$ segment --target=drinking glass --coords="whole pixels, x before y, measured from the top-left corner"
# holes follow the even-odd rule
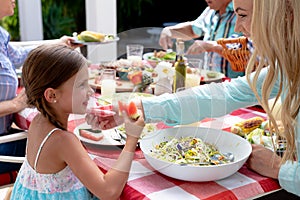
[[[143,49],[144,49],[143,45],[137,44],[128,44],[127,46],[126,44],[127,55],[127,59],[133,61],[133,62],[137,61],[141,61],[142,59],[143,53]]]
[[[116,71],[113,69],[104,69],[101,74],[101,79],[100,77],[101,85],[101,95],[109,97],[112,97],[116,92]]]
[[[196,86],[200,85],[201,77],[201,72],[203,69],[203,59],[197,58],[189,58],[188,61],[188,65],[190,69],[191,67],[191,72],[186,74],[186,80],[185,87],[187,88]]]

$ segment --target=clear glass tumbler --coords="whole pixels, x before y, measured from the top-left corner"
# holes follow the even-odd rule
[[[100,82],[101,84],[101,94],[102,96],[111,97],[116,93],[116,70],[112,69],[104,69],[101,74]]]

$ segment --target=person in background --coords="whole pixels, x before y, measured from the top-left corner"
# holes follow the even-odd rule
[[[232,70],[229,63],[220,55],[222,51],[218,51],[214,48],[216,44],[215,41],[221,38],[236,37],[242,35],[239,33],[234,31],[235,21],[236,23],[236,17],[234,13],[232,1],[230,0],[205,0],[208,6],[203,12],[196,20],[177,24],[177,25],[166,27],[162,30],[159,41],[159,43],[162,47],[164,49],[172,48],[173,44],[172,38],[181,38],[184,40],[189,40],[198,38],[203,36],[203,40],[195,40],[193,44],[189,47],[186,53],[189,54],[200,54],[206,52],[210,52],[207,57],[207,61],[208,69],[221,72],[225,74],[228,78],[233,78],[244,75],[244,72],[236,72]]]
[[[13,120],[13,114],[18,112],[22,110],[27,107],[26,102],[26,97],[23,90],[16,96],[18,84],[18,78],[16,72],[16,67],[20,67],[23,63],[28,54],[34,47],[22,48],[23,47],[17,48],[10,44],[10,37],[8,32],[0,26],[0,136],[11,134],[21,131],[11,127]],[[19,156],[25,156],[25,151],[26,139],[23,140],[1,144],[0,145],[0,155]],[[0,19],[6,16],[10,16],[14,14],[15,2],[14,0],[0,0]],[[0,174],[11,171],[20,169],[21,164],[15,163],[0,162]],[[78,45],[73,45],[71,37],[64,36],[59,40],[54,42],[61,43],[65,43],[74,48],[78,47]]]
[[[139,107],[143,109],[143,115],[146,123],[152,122],[163,121],[168,125],[189,124],[198,121],[207,117],[215,117],[222,116],[240,108],[260,104],[264,109],[268,116],[270,123],[276,130],[271,132],[277,136],[279,134],[286,139],[286,150],[282,157],[278,156],[276,153],[260,145],[252,145],[253,150],[247,162],[247,166],[261,175],[276,179],[278,179],[280,186],[285,190],[290,193],[300,196],[300,115],[300,66],[300,35],[298,34],[300,30],[300,0],[233,0],[234,4],[234,9],[237,16],[236,27],[236,31],[241,31],[248,37],[252,39],[255,48],[247,67],[246,72],[246,76],[233,79],[229,82],[202,85],[188,89],[184,91],[173,94],[167,94],[155,97],[145,98],[141,100]],[[93,123],[93,127],[110,128],[116,125],[118,116],[107,118],[101,118],[97,121],[93,115],[87,115],[88,122]],[[282,124],[284,130],[280,132],[273,113],[274,106],[279,99],[281,99],[281,107],[279,115],[281,116]],[[269,105],[269,99],[275,98],[273,105]],[[264,58],[259,60],[258,65],[255,65],[257,58]]]
[[[119,199],[122,191],[127,181],[130,169],[137,143],[144,126],[144,121],[142,117],[137,120],[130,120],[125,111],[123,114],[127,138],[126,143],[120,154],[118,159],[110,169],[104,174],[90,157],[81,142],[75,134],[67,130],[68,126],[68,118],[70,113],[83,114],[87,113],[87,107],[89,99],[93,94],[93,90],[89,86],[88,62],[82,54],[75,50],[65,45],[59,44],[46,44],[38,47],[30,52],[23,66],[23,74],[22,78],[24,85],[28,104],[37,108],[40,112],[33,120],[30,125],[28,132],[26,158],[19,172],[12,191],[11,199],[15,200],[30,199],[114,199]],[[46,62],[47,68],[43,68]]]

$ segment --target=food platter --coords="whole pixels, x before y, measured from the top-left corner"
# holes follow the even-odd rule
[[[120,146],[125,144],[126,138],[125,129],[123,124],[115,128],[106,130],[99,131],[99,135],[103,136],[102,139],[101,139],[97,141],[84,137],[80,134],[80,130],[90,130],[91,126],[86,123],[86,122],[79,125],[74,129],[74,133],[83,143],[88,144],[103,146]],[[157,130],[157,126],[153,123],[148,123],[150,124],[146,124],[141,135],[141,138],[147,135],[152,133],[152,132]]]
[[[120,38],[116,36],[112,37],[114,38],[105,38],[104,41],[100,42],[86,42],[79,40],[76,38],[73,39],[75,40],[71,42],[75,44],[91,45],[98,45],[111,43],[119,41]]]

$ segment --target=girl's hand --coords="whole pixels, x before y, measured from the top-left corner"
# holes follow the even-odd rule
[[[140,138],[140,136],[142,132],[145,125],[144,119],[143,118],[139,110],[140,117],[136,120],[131,120],[133,119],[129,118],[126,112],[122,112],[122,116],[124,116],[125,125],[126,135],[130,137],[130,136],[136,138]]]

